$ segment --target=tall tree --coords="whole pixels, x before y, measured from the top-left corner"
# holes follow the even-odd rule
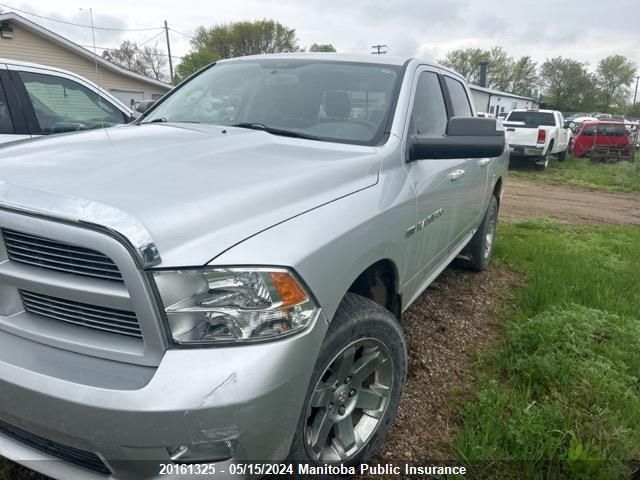
[[[440,63],[451,68],[461,74],[470,83],[475,84],[479,84],[480,80],[480,62],[485,61],[488,63],[487,68],[487,87],[493,88],[501,90],[511,91],[514,83],[513,76],[514,67],[516,63],[505,51],[502,47],[496,46],[486,50],[476,48],[460,49],[450,51]]]
[[[565,111],[592,110],[597,100],[595,88],[595,79],[587,70],[587,65],[572,59],[561,57],[548,59],[541,65],[540,72],[541,82],[545,90],[544,101],[557,109]]]
[[[314,43],[309,48],[309,52],[335,52],[337,51],[333,45],[331,44],[318,44]]]
[[[479,84],[479,63],[484,60],[487,55],[485,50],[474,48],[468,48],[466,49],[458,49],[449,51],[443,59],[439,60],[439,63],[454,70],[463,76],[470,83]]]
[[[145,69],[145,75],[161,80],[164,79],[164,70],[168,63],[168,59],[161,50],[159,50],[156,43],[153,47],[145,46],[139,53],[139,59]]]
[[[195,50],[204,48],[217,53],[222,58],[269,53],[293,52],[299,50],[298,41],[295,34],[295,29],[291,29],[273,20],[264,19],[257,21],[243,21],[227,24],[216,25],[207,28],[200,26],[196,30],[192,44]]]
[[[176,67],[175,77],[176,82],[181,81],[202,68],[220,59],[218,54],[205,48],[201,48],[193,51],[183,56],[180,63]]]
[[[118,48],[103,50],[102,57],[109,61],[132,71],[145,75],[146,71],[145,67],[140,58],[140,50],[137,44],[128,40],[124,40]]]
[[[201,26],[197,28],[191,41],[192,51],[183,57],[181,62],[176,69],[176,75],[179,81],[183,79],[205,66],[219,59],[256,54],[289,52],[300,51],[295,33],[295,29],[291,29],[273,20],[264,19],[259,21],[244,21],[207,27]]]
[[[508,91],[520,95],[531,97],[538,83],[537,67],[537,63],[532,60],[530,56],[523,56],[512,64],[511,75]]]
[[[607,112],[612,105],[624,104],[629,93],[628,88],[633,81],[636,73],[636,65],[624,56],[620,55],[613,55],[600,60],[597,67],[596,74],[596,79],[597,85],[601,93],[602,107],[603,111]]]

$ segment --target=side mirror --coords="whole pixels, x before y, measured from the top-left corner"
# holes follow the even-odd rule
[[[146,100],[135,105],[134,110],[141,114],[145,113],[148,110],[157,102],[154,100]]]
[[[491,158],[500,156],[503,152],[505,147],[505,130],[495,119],[474,117],[454,117],[448,120],[446,132],[444,136],[422,135],[415,135],[410,140],[409,161],[428,159],[482,158]]]

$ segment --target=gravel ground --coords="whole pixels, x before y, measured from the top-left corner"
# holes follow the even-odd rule
[[[478,353],[497,341],[501,327],[495,315],[512,301],[514,288],[521,283],[520,275],[503,267],[492,266],[485,272],[477,273],[451,266],[440,276],[405,314],[403,319],[409,352],[409,367],[407,384],[397,417],[385,441],[373,461],[382,464],[412,462],[427,464],[431,461],[456,459],[455,453],[450,450],[450,444],[456,429],[453,405],[469,394],[473,384],[473,359]]]

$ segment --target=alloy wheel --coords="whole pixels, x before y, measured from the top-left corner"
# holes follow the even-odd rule
[[[496,220],[496,210],[492,208],[492,211],[486,227],[486,231],[485,235],[483,253],[485,259],[489,258],[492,252],[495,235],[497,221]]]
[[[304,441],[307,452],[312,459],[319,463],[344,463],[355,457],[368,442],[376,430],[388,407],[393,385],[394,368],[390,353],[386,346],[378,340],[370,338],[353,341],[336,355],[320,377],[314,389],[309,402],[304,430]]]

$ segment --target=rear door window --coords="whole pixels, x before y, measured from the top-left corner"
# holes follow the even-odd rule
[[[2,83],[0,80],[0,134],[13,134],[14,132],[13,122],[12,121],[6,99]]]
[[[52,75],[28,72],[20,72],[19,74],[31,101],[41,132],[46,134],[76,131],[112,126],[123,123],[125,119],[122,112],[92,90],[74,81],[65,78]]]
[[[472,111],[469,99],[462,83],[450,77],[445,76],[445,81],[453,107],[453,116],[463,116],[467,117],[472,116]]]

